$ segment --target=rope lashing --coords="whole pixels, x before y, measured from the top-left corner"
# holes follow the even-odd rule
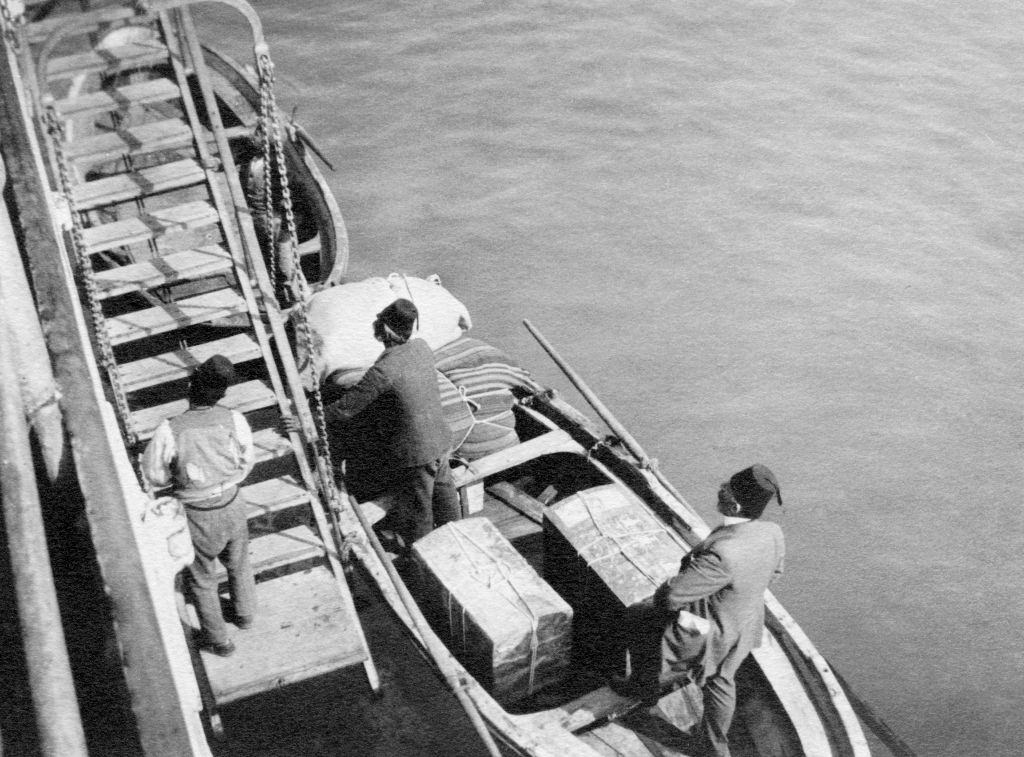
[[[663,579],[654,576],[636,559],[632,556],[626,546],[629,539],[638,535],[666,533],[664,529],[635,530],[625,534],[617,534],[608,532],[597,519],[585,492],[581,491],[577,495],[595,528],[598,533],[598,537],[578,550],[581,556],[590,551],[597,545],[605,541],[611,541],[618,551],[594,557],[585,557],[586,564],[589,568],[598,562],[619,554],[635,567],[639,573],[649,580],[655,586],[660,586]]]
[[[527,685],[527,696],[534,693],[539,650],[539,618],[516,583],[514,575],[508,566],[500,562],[470,535],[454,524],[451,531],[455,536],[455,540],[471,568],[468,574],[472,579],[482,584],[488,589],[494,589],[490,579],[496,574],[500,576],[515,595],[518,602],[500,592],[495,592],[515,610],[528,619],[531,628],[530,639],[530,654]],[[488,559],[488,563],[482,566],[474,560],[466,546],[467,542]],[[465,648],[465,608],[462,608],[463,648]],[[451,622],[451,597],[449,593],[449,619]]]

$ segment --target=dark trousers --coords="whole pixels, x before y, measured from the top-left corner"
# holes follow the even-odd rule
[[[461,506],[449,464],[448,453],[423,465],[404,468],[398,472],[396,484],[398,530],[407,546],[437,527],[458,519],[461,513]]]
[[[189,569],[191,591],[203,633],[207,642],[217,645],[228,640],[226,624],[222,613],[216,573],[218,559],[224,566],[228,575],[229,590],[236,616],[252,618],[256,611],[256,589],[248,550],[249,540],[244,498],[237,494],[232,502],[221,508],[210,510],[185,507],[196,558]]]
[[[704,677],[702,648],[686,650],[674,642],[670,630],[675,618],[648,605],[640,605],[628,609],[625,618],[625,644],[630,653],[631,672],[640,696],[650,699],[658,697],[662,691],[693,681],[700,683]],[[728,739],[728,732],[736,709],[736,691],[734,677],[712,674],[702,681],[703,713],[699,732],[695,734],[695,743],[692,748],[695,757],[731,757]]]
[[[736,690],[734,678],[715,675],[706,680],[703,687],[703,697],[704,709],[702,719],[698,754],[708,757],[731,757],[728,739],[728,733],[736,707]]]

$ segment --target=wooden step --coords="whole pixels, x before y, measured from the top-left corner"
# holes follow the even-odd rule
[[[200,200],[155,210],[148,210],[138,216],[92,227],[84,230],[83,237],[87,250],[90,254],[148,241],[173,232],[192,230],[217,223],[219,219],[217,211],[209,202]]]
[[[268,428],[254,432],[255,462],[258,464],[286,457],[293,454],[293,449],[290,441],[279,433],[276,429]]]
[[[65,145],[65,153],[69,158],[79,161],[101,162],[120,158],[125,155],[137,156],[158,151],[188,147],[193,144],[193,134],[189,125],[180,119],[164,119],[74,140]],[[252,134],[252,129],[245,126],[235,126],[224,129],[225,136],[229,140]],[[214,140],[212,133],[204,129],[202,133],[204,139],[211,144]]]
[[[278,512],[309,503],[311,498],[310,493],[300,481],[293,475],[288,475],[252,484],[244,487],[242,492],[249,506],[248,517],[252,519]]]
[[[128,127],[74,140],[65,145],[65,153],[70,159],[81,160],[87,159],[96,162],[118,159],[125,155],[136,156],[157,151],[191,146],[193,140],[191,129],[187,123],[178,119],[166,119]]]
[[[326,558],[326,550],[323,543],[312,529],[304,524],[287,529],[250,538],[249,551],[254,574],[259,582],[262,574],[288,572],[288,567],[302,565],[304,569],[309,569],[307,563],[316,562]],[[220,565],[217,575],[218,580],[224,583],[227,579],[227,574]]]
[[[87,52],[50,59],[47,68],[47,79],[51,82],[90,73],[104,73],[111,74],[130,69],[157,65],[168,61],[168,51],[165,46],[158,44],[127,44],[122,46],[97,49]]]
[[[253,380],[229,387],[225,396],[218,404],[231,409],[243,413],[275,405],[277,401],[274,391],[260,380]],[[141,439],[150,438],[162,420],[179,415],[187,410],[189,406],[187,398],[182,398],[163,404],[154,406],[132,413],[134,429]]]
[[[206,181],[206,172],[194,159],[184,159],[144,169],[86,182],[73,188],[74,197],[78,210],[85,210],[122,202],[199,184]]]
[[[117,345],[197,324],[248,311],[246,301],[232,289],[226,288],[187,298],[157,307],[136,311],[107,319],[108,333],[113,345]]]
[[[156,258],[99,272],[95,276],[102,298],[107,298],[135,291],[140,291],[171,283],[224,273],[232,270],[234,265],[230,252],[216,245],[210,245],[199,248],[175,252]]]
[[[121,365],[119,369],[121,381],[128,393],[144,388],[187,378],[197,366],[217,353],[223,355],[236,365],[260,357],[261,353],[260,348],[254,337],[247,332],[144,359]]]
[[[58,113],[64,117],[77,116],[113,111],[125,111],[135,106],[168,101],[180,97],[180,89],[176,83],[163,77],[148,81],[58,100],[56,106]]]
[[[329,567],[319,566],[311,570],[287,575],[257,584],[258,613],[252,628],[244,631],[232,631],[231,637],[236,646],[235,654],[225,659],[202,651],[201,657],[216,702],[220,705],[365,661],[368,657],[355,614],[348,610]]]

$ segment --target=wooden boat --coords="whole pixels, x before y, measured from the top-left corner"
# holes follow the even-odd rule
[[[485,519],[567,600],[577,616],[574,644],[615,636],[615,626],[582,629],[578,626],[602,621],[571,579],[564,580],[566,542],[551,538],[550,514],[566,504],[586,507],[611,502],[613,511],[621,505],[650,520],[681,555],[710,531],[701,518],[650,466],[646,456],[630,450],[621,437],[608,435],[602,428],[550,390],[524,377],[511,387],[517,443],[453,467],[464,503],[477,502],[468,517]],[[641,757],[684,753],[700,713],[700,694],[693,685],[666,693],[656,708],[643,709],[638,701],[617,695],[605,683],[617,662],[601,644],[574,658],[561,681],[528,695],[495,697],[493,682],[480,677],[479,649],[465,643],[463,625],[454,634],[446,616],[428,613],[432,629],[416,623],[388,580],[384,566],[372,552],[362,555],[364,564],[413,635],[424,643],[424,634],[433,635],[455,653],[446,657],[497,739],[518,754]],[[743,665],[738,676],[738,707],[732,733],[733,755],[797,755],[861,757],[870,753],[861,725],[832,670],[782,606],[768,594],[764,642]],[[363,516],[380,518],[387,506],[371,501],[361,504]],[[589,512],[596,529],[601,518],[611,517],[607,531],[615,531],[615,514]],[[413,593],[425,608],[431,604],[430,591],[421,588]],[[486,625],[485,609],[476,609],[473,623]],[[592,562],[596,554],[576,552],[569,556]],[[600,560],[617,551],[610,538]],[[467,558],[466,571],[478,569],[480,560]],[[669,573],[657,577],[658,581],[674,573],[679,562],[673,560]],[[622,616],[613,613],[605,619],[613,622]],[[561,550],[551,567],[553,549]],[[657,581],[651,579],[648,591],[652,593]]]

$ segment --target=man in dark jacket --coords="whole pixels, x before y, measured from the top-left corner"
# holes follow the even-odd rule
[[[340,392],[340,398],[326,406],[328,424],[351,424],[355,421],[373,437],[369,442],[380,452],[379,466],[385,469],[397,496],[396,513],[399,533],[408,549],[413,542],[433,529],[459,517],[460,505],[449,465],[451,433],[443,414],[432,351],[423,339],[411,338],[418,316],[416,306],[407,299],[398,299],[379,313],[373,325],[375,337],[385,345],[384,352],[356,385]]]
[[[762,464],[756,464],[737,473],[719,487],[718,508],[725,521],[683,558],[679,573],[660,587],[653,597],[654,628],[661,628],[659,671],[651,670],[650,657],[641,652],[637,659],[640,665],[626,688],[632,693],[649,694],[681,680],[691,679],[703,687],[704,709],[700,736],[700,754],[729,757],[728,732],[736,706],[735,673],[750,651],[761,643],[764,620],[764,592],[773,579],[783,572],[784,541],[781,529],[775,523],[758,520],[773,496],[782,504],[778,482],[770,470]]]

